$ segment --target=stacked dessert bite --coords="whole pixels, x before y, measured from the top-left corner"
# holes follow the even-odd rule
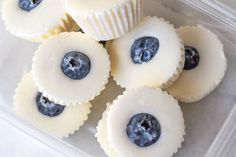
[[[136,157],[141,156],[157,157],[170,157],[177,152],[184,140],[185,128],[183,114],[177,100],[187,103],[194,102],[201,100],[216,88],[223,78],[227,67],[227,63],[224,53],[222,44],[215,34],[201,25],[193,26],[184,26],[177,29],[163,18],[143,16],[142,0],[85,0],[59,0],[57,4],[52,0],[3,0],[3,16],[7,29],[13,34],[24,39],[42,42],[35,53],[33,58],[32,71],[23,75],[22,79],[18,85],[14,98],[16,113],[51,134],[60,137],[67,137],[82,126],[90,113],[91,101],[104,89],[111,72],[112,77],[119,85],[125,89],[124,93],[111,103],[107,103],[107,108],[98,124],[96,137],[106,154],[111,157]],[[106,49],[99,41],[107,42]],[[83,33],[77,31],[81,28]],[[46,16],[46,12],[51,13]]]

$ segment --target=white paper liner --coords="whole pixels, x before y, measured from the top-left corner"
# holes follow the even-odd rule
[[[70,8],[70,4],[68,0],[67,10],[73,18],[79,25],[83,30],[84,32],[98,41],[104,40],[104,41],[118,38],[128,32],[137,25],[142,18],[143,14],[143,10],[142,12],[143,6],[143,0],[128,0],[122,4],[118,4],[110,9],[103,12],[93,13],[87,14],[78,12],[80,11],[78,10],[74,10]]]

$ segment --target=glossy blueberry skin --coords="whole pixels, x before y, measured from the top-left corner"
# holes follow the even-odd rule
[[[184,70],[191,70],[197,67],[200,61],[200,58],[198,50],[196,48],[189,46],[185,46],[185,61]]]
[[[23,10],[29,12],[33,9],[37,7],[42,1],[43,0],[19,0],[19,7]]]
[[[61,114],[64,110],[65,106],[60,105],[53,102],[48,99],[49,98],[44,97],[42,93],[38,92],[37,96],[36,97],[36,104],[39,112],[46,116],[53,117],[55,117]]]
[[[151,37],[143,37],[136,40],[135,41],[132,46],[131,51],[131,57],[134,64],[142,64],[146,62],[149,62],[157,53],[159,49],[159,40],[157,38]]]
[[[72,52],[68,52],[64,57],[61,63],[61,69],[64,74],[71,79],[76,80],[80,80],[86,77],[90,71],[91,67],[90,60],[86,55],[80,52],[74,51],[70,51]]]
[[[130,120],[127,126],[126,132],[129,139],[135,144],[140,147],[146,147],[151,145],[158,141],[159,137],[160,139],[161,131],[161,127],[158,121],[155,117],[150,114],[144,113],[140,113],[135,115],[130,119]]]

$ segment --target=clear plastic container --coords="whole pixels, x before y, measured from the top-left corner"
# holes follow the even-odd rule
[[[216,1],[172,0],[144,0],[145,12],[146,15],[157,16],[162,17],[170,21],[177,27],[183,25],[190,25],[201,24],[210,29],[217,34],[224,45],[226,56],[228,60],[228,69],[224,80],[214,92],[201,101],[193,104],[181,104],[184,113],[186,128],[185,142],[175,157],[229,157],[236,157],[236,152],[235,148],[236,144],[236,84],[236,34],[236,25],[233,11]],[[12,105],[12,99],[15,88],[23,73],[30,69],[34,50],[39,45],[18,39],[10,35],[5,29],[1,20],[0,22],[0,105],[0,119],[10,124],[20,131],[31,137],[47,147],[52,151],[63,156],[106,157],[102,149],[101,149],[94,136],[96,130],[95,128],[105,108],[106,102],[110,102],[118,95],[122,93],[122,89],[116,86],[111,79],[105,91],[93,101],[92,113],[84,126],[77,132],[68,138],[61,140],[48,135],[40,130],[36,127],[26,122],[19,117],[15,115],[14,108]]]

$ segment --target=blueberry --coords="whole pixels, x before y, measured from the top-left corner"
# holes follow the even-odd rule
[[[36,97],[36,104],[39,112],[46,116],[53,117],[60,115],[64,110],[65,106],[60,105],[55,103],[51,101],[49,101],[49,99],[45,97],[44,97],[42,93],[38,92],[37,96]]]
[[[42,1],[43,0],[19,0],[19,7],[23,10],[28,12],[37,7]]]
[[[161,134],[161,127],[157,119],[153,116],[149,114],[145,113],[141,113],[134,115],[130,120],[127,126],[126,132],[130,140],[135,144],[140,147],[146,147],[151,145],[158,141],[159,138]]]
[[[132,46],[131,51],[131,56],[133,63],[138,64],[143,64],[144,62],[148,62],[155,56],[159,49],[159,40],[157,38],[151,37],[143,37],[136,40],[135,41]]]
[[[61,63],[61,69],[64,74],[71,79],[75,80],[79,80],[85,78],[88,74],[90,71],[91,66],[90,61],[90,59],[84,54],[80,52],[74,51],[67,53],[64,57]]]
[[[190,70],[196,68],[198,66],[200,59],[199,53],[197,49],[193,47],[189,46],[185,46],[185,61],[184,70]]]

